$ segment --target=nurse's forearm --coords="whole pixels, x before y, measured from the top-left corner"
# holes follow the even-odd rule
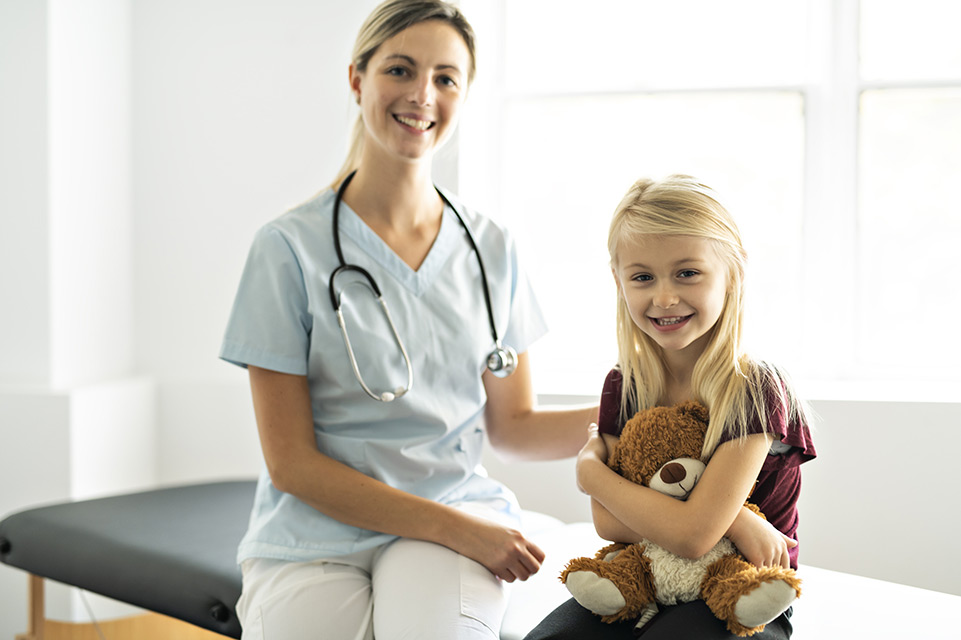
[[[525,580],[538,571],[544,558],[543,552],[518,531],[448,506],[395,489],[322,454],[318,453],[292,462],[279,489],[291,493],[319,511],[345,524],[407,538],[423,540],[445,546],[482,564],[495,575],[506,581]]]
[[[348,525],[399,536],[441,542],[444,533],[438,522],[444,520],[445,516],[437,503],[394,488],[364,474],[316,450],[302,453],[277,465],[270,478],[278,490],[291,494],[320,512]]]
[[[589,425],[597,420],[597,406],[580,406],[576,407],[540,407],[523,414],[488,419],[488,433],[492,446],[504,458],[522,460],[554,460],[572,457],[577,454],[587,439]]]
[[[513,374],[505,378],[498,378],[487,372],[482,376],[487,396],[485,419],[489,440],[499,454],[507,458],[530,460],[549,460],[567,458],[576,455],[587,439],[589,425],[597,420],[598,409],[596,405],[572,407],[537,407],[531,380],[529,356],[526,352],[518,355],[518,366]]]
[[[291,375],[250,366],[249,372],[253,402],[263,454],[272,483],[279,490],[293,495],[322,513],[353,526],[420,539],[431,539],[437,536],[430,528],[436,526],[437,517],[429,518],[423,516],[434,504],[383,484],[321,453],[317,448],[308,384],[305,376]]]
[[[317,448],[308,384],[305,376],[291,375],[250,366],[249,371],[254,408],[264,457],[272,482],[277,489],[295,496],[306,504],[336,520],[361,528],[441,544],[480,563],[503,580],[525,579],[539,569],[544,554],[515,530],[386,485],[320,452]]]

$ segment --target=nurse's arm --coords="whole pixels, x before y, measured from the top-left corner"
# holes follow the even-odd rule
[[[308,383],[305,376],[290,375],[251,366],[248,369],[258,430],[265,460],[273,485],[279,490],[293,495],[324,514],[349,525],[408,538],[424,540],[443,545],[482,564],[499,577],[509,582],[518,579],[524,580],[538,570],[544,557],[543,552],[517,531],[438,503],[388,486],[320,452],[316,444]]]
[[[488,436],[493,447],[501,456],[510,459],[537,460],[550,460],[575,456],[587,440],[589,425],[597,420],[598,410],[597,405],[562,407],[537,407],[532,385],[529,357],[526,352],[518,355],[518,366],[513,374],[504,378],[498,378],[489,371],[484,371],[483,380],[487,395],[485,418]]]

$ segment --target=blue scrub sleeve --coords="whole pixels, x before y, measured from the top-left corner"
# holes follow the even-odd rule
[[[251,247],[238,289],[220,353],[222,359],[242,367],[249,365],[295,375],[306,375],[310,333],[312,324],[302,267],[287,238],[281,231],[268,225],[258,232]]]

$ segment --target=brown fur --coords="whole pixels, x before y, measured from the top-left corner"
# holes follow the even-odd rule
[[[608,579],[617,585],[627,603],[625,607],[616,614],[601,616],[603,622],[610,623],[637,618],[647,605],[655,602],[655,591],[648,559],[643,554],[644,546],[635,544],[631,545],[615,544],[603,548],[594,558],[577,558],[570,561],[561,575],[561,580],[565,581],[569,572],[586,570]],[[611,561],[604,560],[608,553],[619,551]]]
[[[625,424],[618,442],[609,456],[608,466],[627,479],[646,486],[658,469],[671,460],[684,457],[699,459],[707,428],[708,412],[700,403],[688,402],[671,407],[657,407],[641,411]],[[598,551],[594,558],[577,558],[570,561],[560,577],[565,584],[569,573],[577,571],[589,571],[612,582],[627,603],[618,613],[600,617],[606,623],[636,619],[649,604],[658,602],[650,562],[644,554],[647,546],[642,542],[637,544],[611,544]],[[739,623],[734,612],[739,599],[766,582],[783,581],[800,596],[800,581],[793,570],[779,567],[755,567],[738,555],[724,557],[709,566],[701,583],[701,596],[715,615],[726,623],[729,631],[739,636],[751,635],[763,629],[764,625],[748,628]],[[754,504],[745,503],[751,510],[764,517]]]
[[[763,630],[765,625],[761,625],[749,628],[742,625],[735,619],[735,608],[739,598],[750,593],[764,583],[775,581],[784,581],[796,590],[797,596],[801,595],[801,583],[793,571],[787,571],[780,567],[757,567],[747,562],[741,556],[727,556],[714,563],[709,569],[701,588],[703,598],[716,617],[727,622],[728,631],[738,636],[749,636]]]
[[[708,413],[700,403],[688,402],[671,407],[655,407],[638,413],[625,424],[618,444],[611,453],[607,465],[620,475],[635,483],[647,486],[654,473],[664,464],[674,458],[685,457],[699,459],[707,427]]]

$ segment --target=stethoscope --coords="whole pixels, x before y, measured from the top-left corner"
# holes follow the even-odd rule
[[[410,358],[391,316],[390,312],[378,286],[371,274],[360,266],[346,263],[342,250],[339,235],[339,208],[347,186],[356,174],[356,170],[346,177],[337,190],[333,211],[333,241],[340,265],[332,272],[329,282],[330,299],[340,327],[354,374],[363,389],[371,398],[384,402],[389,402],[401,397],[411,390],[413,379],[413,372]],[[362,275],[382,309],[405,362],[407,371],[407,381],[405,386],[378,394],[369,388],[360,372],[348,334],[341,306],[341,298],[344,288],[339,293],[335,292],[335,279],[341,272],[354,271]],[[498,378],[507,377],[515,371],[518,357],[516,351],[509,346],[502,345],[497,333],[486,273],[482,259],[471,229],[457,210],[443,193],[435,187],[442,200],[452,210],[464,229],[468,240],[479,264],[485,302],[495,349],[487,356],[487,369]],[[364,285],[362,281],[349,283]]]

